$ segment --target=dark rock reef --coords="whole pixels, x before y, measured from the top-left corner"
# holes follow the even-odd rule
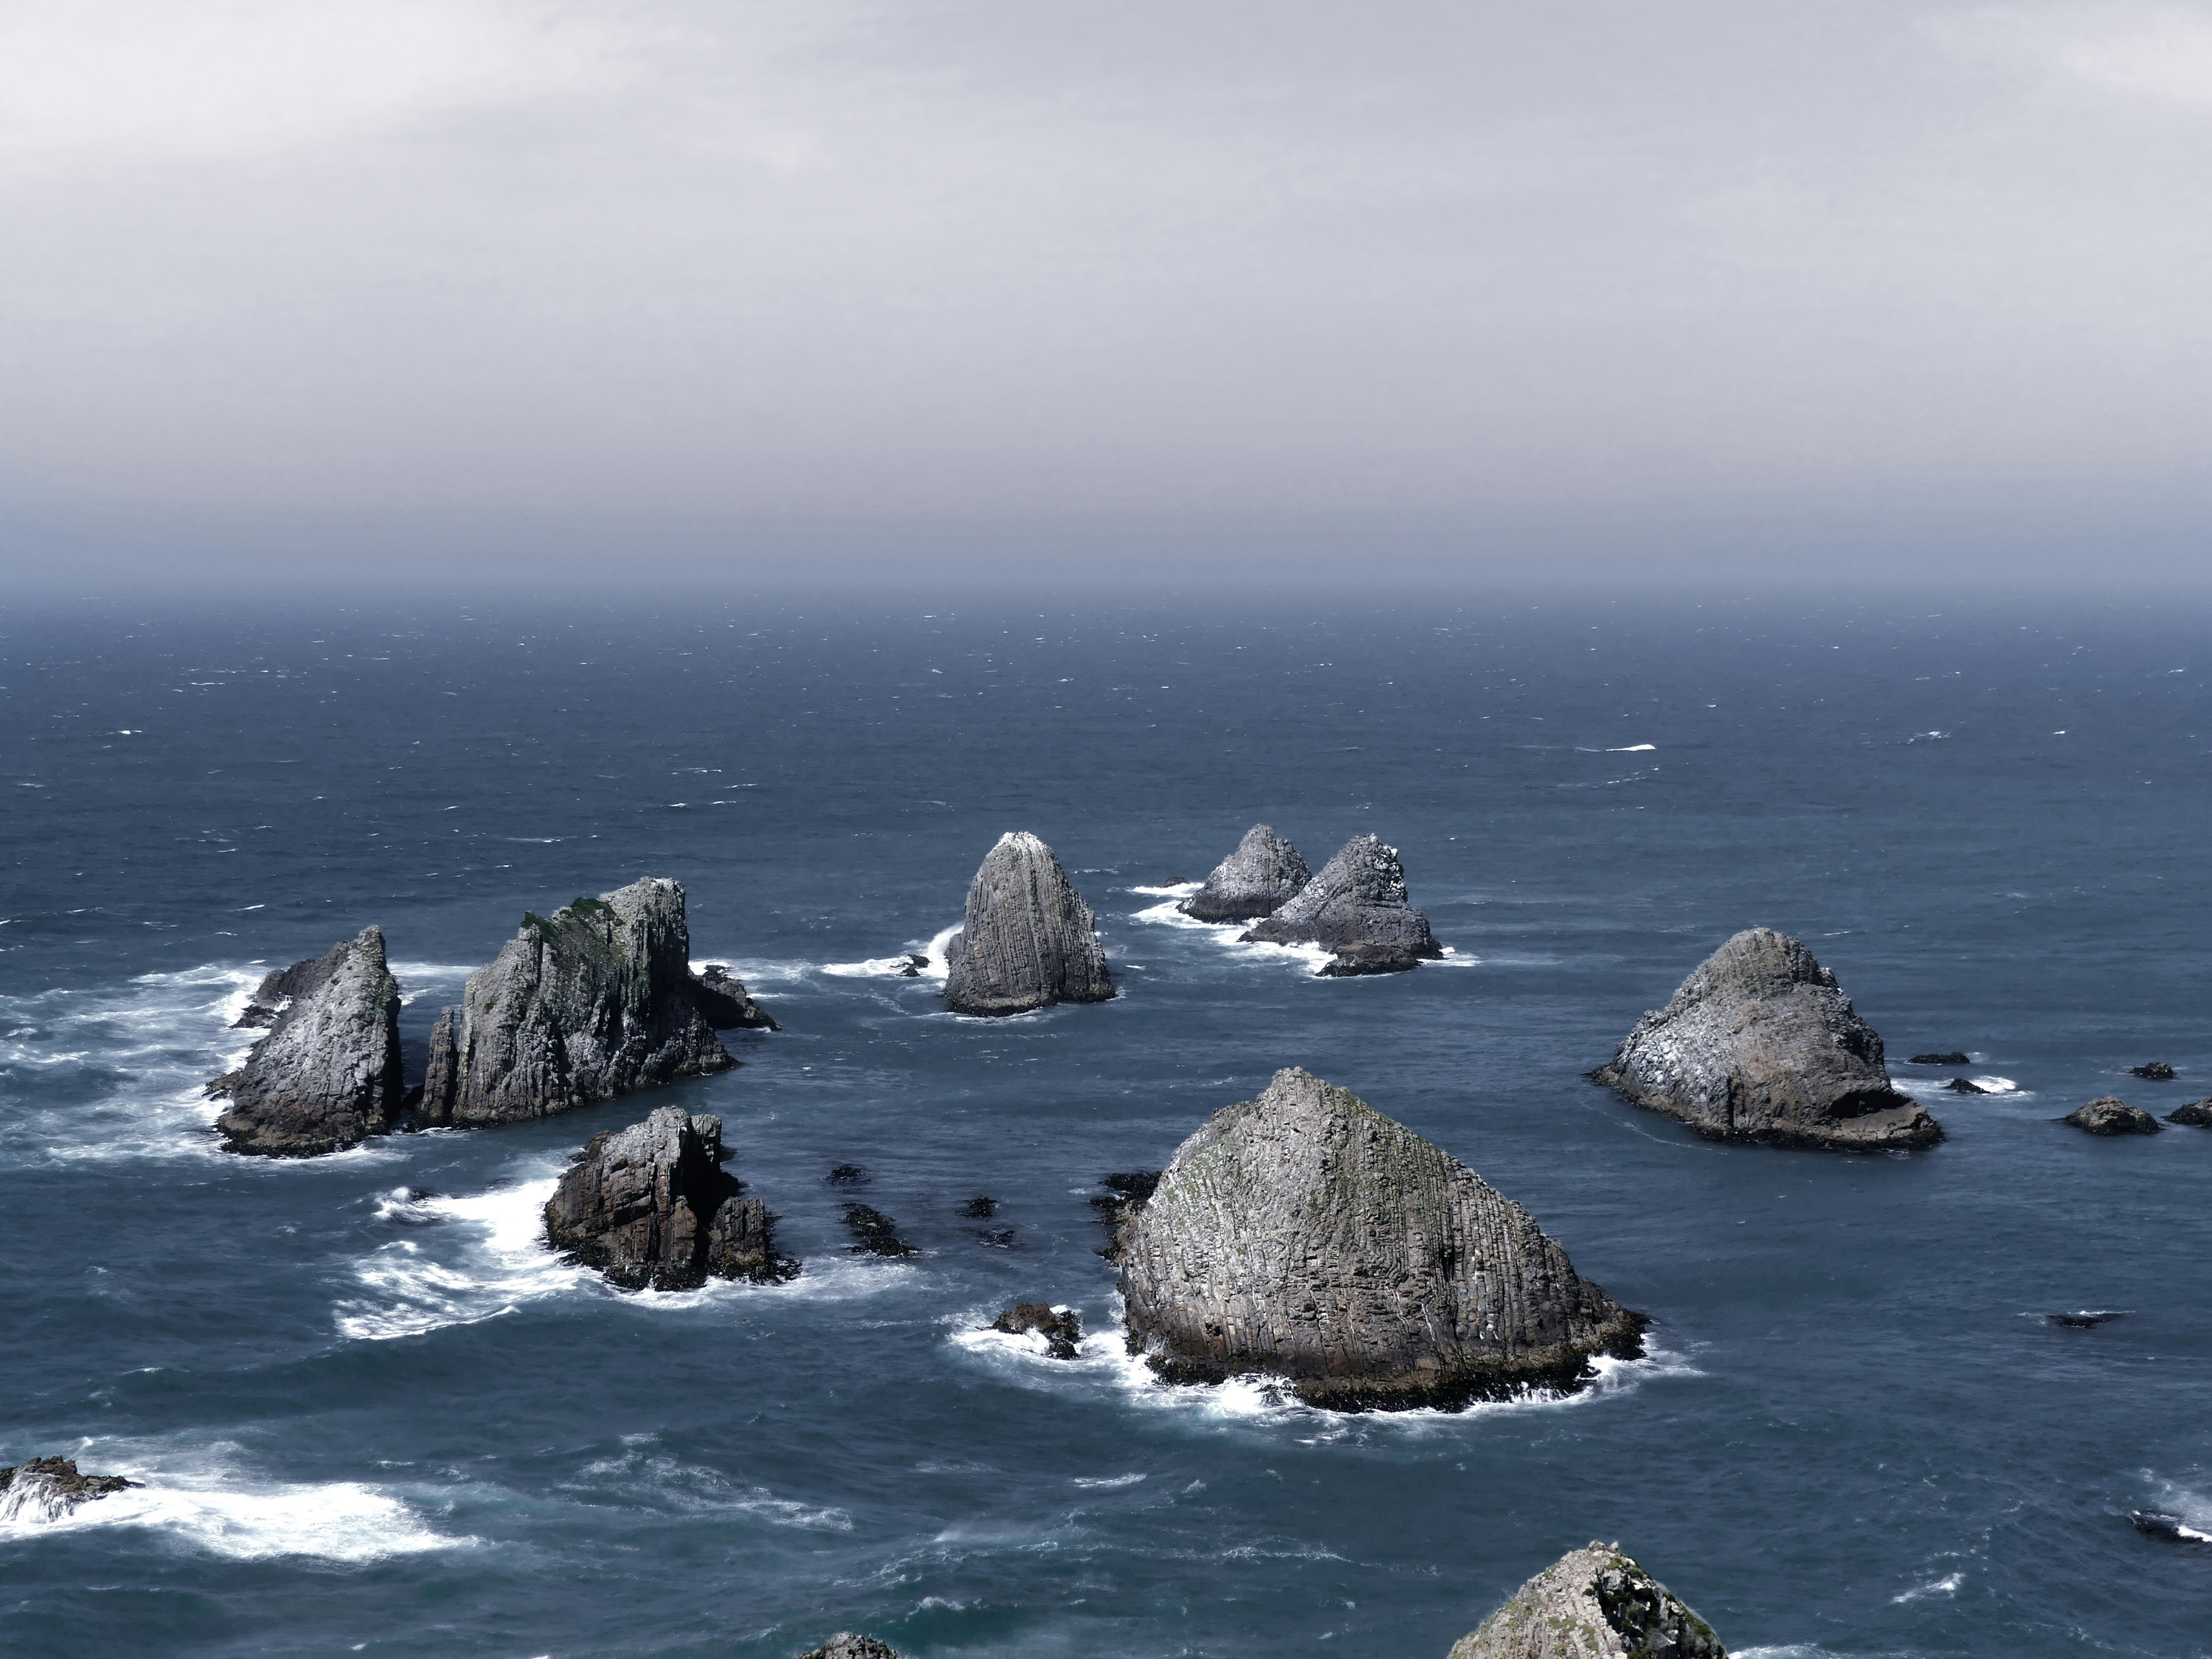
[[[734,1063],[716,1037],[690,967],[684,889],[672,879],[647,878],[596,898],[580,898],[547,918],[526,914],[522,928],[492,963],[469,975],[460,1007],[443,1009],[433,1032],[428,1068],[416,1115],[419,1124],[485,1125],[548,1115],[690,1076],[724,1070]]]
[[[17,1466],[0,1468],[0,1521],[24,1518],[54,1521],[83,1503],[101,1498],[120,1491],[140,1486],[142,1483],[116,1475],[88,1475],[80,1473],[73,1460],[61,1457],[34,1458]]]
[[[1335,952],[1335,959],[1321,969],[1327,977],[1399,972],[1443,954],[1424,914],[1410,905],[1399,853],[1370,833],[1347,842],[1294,898],[1241,936],[1243,940],[1288,945],[1318,944]]]
[[[919,1251],[898,1237],[896,1222],[890,1217],[865,1204],[849,1203],[844,1206],[844,1219],[856,1243],[849,1247],[851,1254],[898,1258],[919,1255]]]
[[[2056,1312],[2045,1315],[2045,1322],[2052,1326],[2070,1328],[2093,1328],[2124,1316],[2120,1310],[2085,1310],[2074,1312]]]
[[[2166,1115],[2166,1121],[2179,1125],[2212,1127],[2212,1097],[2208,1097],[2184,1105]]]
[[[1454,1644],[1448,1659],[1727,1659],[1723,1646],[1708,1625],[1614,1544],[1591,1542],[1529,1579],[1479,1628]]]
[[[2130,1068],[2131,1074],[2141,1079],[2160,1081],[2172,1080],[2175,1078],[2175,1070],[2170,1064],[2161,1061],[2150,1061]]]
[[[1665,1008],[1646,1013],[1592,1080],[1612,1086],[1635,1104],[1675,1116],[1710,1138],[1812,1148],[1876,1151],[1930,1146],[1943,1138],[1940,1126],[1921,1104],[1894,1088],[1887,1073],[1881,1037],[1856,1012],[1834,978],[1797,939],[1765,927],[1741,931],[1717,950],[1686,979]]]
[[[1957,1094],[1974,1096],[1987,1095],[1990,1091],[1964,1077],[1954,1077],[1942,1085],[1948,1091]]]
[[[1450,1407],[1537,1386],[1571,1389],[1586,1380],[1592,1355],[1639,1353],[1644,1321],[1581,1277],[1528,1213],[1454,1158],[1346,1091],[1298,1069],[1284,1069],[1257,1099],[1226,1107],[1180,1146],[1152,1194],[1116,1237],[1130,1346],[1172,1382],[1215,1381],[1239,1372],[1285,1376],[1306,1403],[1337,1409]]]
[[[2179,1542],[2199,1546],[2212,1545],[2212,1534],[2189,1525],[2181,1516],[2162,1512],[2136,1510],[2129,1512],[2128,1519],[2136,1528],[2147,1535]]]
[[[798,1659],[899,1659],[899,1655],[885,1644],[867,1635],[841,1632],[831,1636],[821,1647],[799,1656]]]
[[[2057,1121],[2099,1137],[2136,1134],[2148,1135],[2161,1133],[2163,1126],[2148,1112],[2130,1105],[2113,1097],[2108,1096],[2095,1098]]]
[[[1109,1000],[1115,994],[1092,913],[1073,887],[1053,850],[1028,831],[1006,832],[983,860],[967,895],[963,928],[947,944],[948,976],[944,995],[954,1012],[973,1015],[1011,1015],[1061,1003]]]
[[[1213,869],[1199,890],[1179,907],[1183,913],[1203,921],[1219,922],[1254,920],[1269,916],[1301,891],[1311,880],[1310,872],[1294,846],[1262,823],[1248,830],[1233,853]]]
[[[1972,1064],[1971,1056],[1963,1051],[1951,1051],[1942,1053],[1929,1053],[1915,1054],[1910,1057],[1910,1064],[1919,1065],[1956,1066]]]
[[[1076,1359],[1083,1336],[1079,1316],[1073,1310],[1057,1309],[1048,1304],[1020,1304],[998,1315],[991,1328],[1009,1334],[1038,1334],[1044,1339],[1048,1356],[1060,1359]]]
[[[770,1282],[786,1279],[798,1273],[798,1264],[774,1252],[772,1216],[760,1200],[740,1197],[744,1185],[722,1170],[721,1120],[664,1106],[637,1124],[594,1136],[563,1175],[544,1213],[547,1236],[553,1246],[627,1289],[684,1290],[702,1285],[708,1277]]]
[[[1111,1174],[1101,1179],[1107,1193],[1089,1200],[1097,1219],[1108,1234],[1108,1243],[1097,1253],[1110,1261],[1119,1261],[1119,1243],[1124,1227],[1148,1201],[1162,1177],[1162,1171],[1136,1171]]]
[[[391,1128],[404,1097],[398,1022],[401,993],[386,966],[385,940],[374,925],[323,955],[269,976],[256,994],[254,1006],[271,1009],[267,1035],[256,1042],[240,1068],[208,1084],[206,1092],[230,1102],[215,1124],[234,1152],[265,1156],[307,1157],[338,1151]]]
[[[726,965],[719,963],[707,963],[694,980],[693,993],[703,1018],[715,1031],[739,1029],[781,1030],[775,1019],[750,998],[743,983],[730,975]]]

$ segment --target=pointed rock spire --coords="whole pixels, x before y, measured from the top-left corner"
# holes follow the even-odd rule
[[[1245,833],[1235,852],[1216,866],[1197,893],[1182,902],[1181,910],[1195,919],[1213,923],[1268,917],[1303,890],[1312,877],[1297,848],[1266,824],[1255,824]]]
[[[1591,1542],[1528,1580],[1479,1628],[1454,1644],[1447,1659],[1727,1659],[1725,1650],[1710,1626],[1617,1545]]]
[[[1053,850],[1031,833],[1016,830],[1003,835],[980,866],[967,896],[963,928],[945,947],[949,969],[945,997],[954,1012],[981,1015],[1014,1014],[1064,1001],[1091,1002],[1109,1000],[1115,994],[1092,913],[1072,885]]]
[[[1424,915],[1410,904],[1399,852],[1370,833],[1348,842],[1300,892],[1242,936],[1246,940],[1287,945],[1319,944],[1336,951],[1336,958],[1322,971],[1334,976],[1402,971],[1443,953]]]

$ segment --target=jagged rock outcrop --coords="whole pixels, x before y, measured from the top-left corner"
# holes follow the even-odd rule
[[[384,936],[374,925],[319,957],[267,976],[253,1006],[273,1009],[266,1036],[256,1042],[240,1068],[208,1084],[206,1093],[230,1103],[216,1124],[233,1152],[264,1156],[307,1157],[342,1150],[391,1127],[404,1095],[398,1024],[400,989],[386,967]]]
[[[1092,1002],[1109,1000],[1115,994],[1091,911],[1074,890],[1053,851],[1034,835],[1018,830],[1003,835],[980,866],[967,896],[963,928],[946,945],[949,972],[944,997],[955,1012],[975,1015],[1011,1015],[1064,1002]]]
[[[2212,1127],[2212,1097],[2209,1097],[2184,1105],[2166,1115],[2166,1121],[2178,1125]]]
[[[855,1242],[848,1248],[852,1254],[899,1258],[919,1255],[919,1251],[899,1237],[895,1219],[866,1204],[848,1203],[844,1206],[844,1220]]]
[[[2132,1075],[2144,1079],[2163,1081],[2172,1080],[2176,1074],[2172,1064],[2154,1060],[2129,1068]]]
[[[564,1173],[544,1212],[547,1238],[553,1246],[627,1289],[694,1289],[710,1277],[774,1282],[795,1275],[799,1266],[773,1250],[773,1218],[760,1199],[742,1197],[743,1184],[722,1169],[721,1120],[664,1106],[638,1123],[594,1136]]]
[[[798,1659],[899,1659],[899,1656],[886,1644],[866,1635],[841,1632],[830,1637],[823,1646],[799,1656]]]
[[[1273,914],[1309,884],[1311,874],[1295,847],[1263,823],[1248,830],[1234,853],[1215,867],[1197,892],[1179,906],[1185,914],[1203,921],[1223,922],[1264,918]]]
[[[750,998],[743,983],[731,975],[724,963],[707,963],[693,981],[693,994],[708,1024],[717,1031],[738,1029],[781,1030],[775,1020]]]
[[[1856,1012],[1834,977],[1800,941],[1767,928],[1739,932],[1686,978],[1665,1008],[1644,1014],[1609,1062],[1591,1074],[1637,1104],[1677,1117],[1710,1138],[1814,1148],[1875,1151],[1929,1146],[1943,1138],[1940,1126],[1924,1107],[1892,1085],[1880,1036]]]
[[[72,1459],[58,1457],[31,1459],[17,1466],[0,1468],[0,1522],[27,1518],[40,1520],[58,1519],[84,1502],[94,1500],[143,1484],[120,1476],[82,1474]]]
[[[1453,1645],[1448,1659],[1727,1659],[1724,1648],[1708,1625],[1614,1544],[1591,1542],[1529,1579],[1479,1628]]]
[[[526,914],[522,928],[490,963],[469,975],[460,1006],[442,1010],[433,1032],[428,1067],[415,1118],[422,1126],[494,1124],[550,1115],[733,1065],[701,1004],[701,982],[690,973],[684,889],[672,879],[647,878],[596,898],[580,898],[549,918]]]
[[[2163,1126],[2149,1113],[2108,1095],[2093,1100],[2057,1121],[2096,1136],[2161,1133]]]
[[[1240,937],[1244,940],[1287,945],[1319,944],[1335,952],[1334,959],[1321,970],[1325,976],[1344,976],[1403,971],[1443,954],[1424,914],[1410,906],[1399,852],[1370,833],[1349,841],[1294,897]]]
[[[1042,1338],[1048,1356],[1059,1359],[1078,1358],[1083,1335],[1079,1316],[1071,1309],[1057,1309],[1048,1304],[1018,1304],[996,1316],[992,1328],[1001,1333],[1018,1335],[1036,1333]]]
[[[1592,1355],[1638,1353],[1644,1320],[1583,1279],[1525,1209],[1491,1188],[1474,1171],[1346,1091],[1297,1069],[1284,1069],[1257,1099],[1226,1107],[1180,1146],[1147,1201],[1123,1225],[1116,1242],[1130,1346],[1171,1381],[1210,1381],[1252,1371],[1287,1376],[1307,1403],[1341,1409],[1451,1406],[1537,1386],[1571,1389],[1584,1380]]]

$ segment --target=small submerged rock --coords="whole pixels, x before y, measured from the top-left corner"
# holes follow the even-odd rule
[[[1004,834],[981,865],[968,893],[962,929],[947,944],[948,976],[944,995],[951,1010],[969,1015],[1011,1015],[1066,1002],[1095,1002],[1110,1000],[1115,993],[1092,912],[1073,888],[1054,851],[1031,833],[1018,831]]]
[[[1710,1626],[1619,1547],[1593,1541],[1529,1579],[1476,1630],[1452,1646],[1448,1659],[1726,1659],[1726,1650]]]
[[[1236,850],[1211,872],[1198,891],[1180,905],[1181,911],[1194,919],[1212,922],[1256,920],[1271,915],[1305,888],[1312,876],[1296,848],[1265,824],[1256,824],[1246,832]]]
[[[1910,1064],[1919,1065],[1954,1066],[1972,1064],[1971,1055],[1962,1051],[1941,1052],[1914,1054],[1910,1057]]]
[[[857,1188],[868,1184],[872,1178],[864,1167],[850,1164],[842,1164],[833,1167],[825,1178],[828,1184],[847,1188]]]
[[[972,1218],[988,1218],[994,1215],[999,1206],[996,1199],[979,1194],[966,1200],[963,1207],[963,1214]]]
[[[2133,1076],[2149,1080],[2172,1080],[2175,1076],[2174,1067],[2164,1061],[2151,1061],[2130,1068]]]
[[[2052,1312],[2044,1316],[2046,1322],[2056,1327],[2075,1328],[2093,1328],[2123,1316],[2120,1310],[2085,1310],[2074,1312]]]
[[[895,1219],[862,1203],[848,1203],[844,1207],[844,1221],[857,1241],[849,1248],[852,1254],[896,1258],[915,1255],[920,1252],[898,1237]]]
[[[2212,1545],[2212,1533],[2189,1525],[2183,1517],[2163,1512],[2136,1510],[2129,1512],[2128,1519],[2137,1530],[2148,1535],[2197,1546]]]
[[[833,1635],[820,1647],[800,1656],[797,1659],[899,1659],[899,1656],[887,1644],[870,1636],[842,1632]]]
[[[903,966],[897,970],[900,976],[910,978],[920,977],[929,966],[929,959],[925,954],[909,953],[907,957]]]
[[[998,1315],[991,1328],[1009,1334],[1039,1334],[1044,1338],[1048,1356],[1060,1360],[1078,1358],[1083,1336],[1079,1316],[1072,1310],[1040,1303],[1021,1304]]]
[[[20,1465],[0,1468],[0,1520],[29,1519],[58,1520],[83,1503],[101,1498],[123,1490],[139,1487],[143,1483],[116,1475],[88,1475],[80,1472],[72,1458],[46,1457],[29,1460]]]
[[[2163,1126],[2148,1112],[2130,1105],[2112,1096],[2095,1098],[2057,1121],[2098,1136],[2161,1133]]]
[[[1350,976],[1404,971],[1443,954],[1424,914],[1410,905],[1399,852],[1370,833],[1348,842],[1294,898],[1241,936],[1244,941],[1286,945],[1318,944],[1335,952],[1334,959],[1321,970],[1324,976]]]
[[[1955,1077],[1942,1086],[1952,1092],[1963,1095],[1985,1095],[1991,1092],[1964,1077]]]
[[[2212,1097],[2208,1097],[2179,1108],[2166,1116],[2166,1122],[2179,1125],[2212,1127]]]
[[[1754,928],[1739,933],[1719,947],[1684,981],[1665,1008],[1646,1013],[1624,1040],[1613,1060],[1590,1075],[1638,1105],[1676,1117],[1708,1138],[1855,1152],[1923,1148],[1940,1142],[1943,1131],[1924,1107],[1893,1086],[1880,1036],[1856,1012],[1834,977],[1802,942],[1771,929]]]
[[[622,1288],[669,1291],[696,1288],[708,1277],[776,1283],[796,1275],[799,1265],[773,1250],[773,1216],[759,1199],[741,1197],[744,1184],[725,1172],[720,1119],[664,1106],[637,1124],[595,1135],[563,1174],[544,1212],[548,1241],[571,1258],[598,1269]]]

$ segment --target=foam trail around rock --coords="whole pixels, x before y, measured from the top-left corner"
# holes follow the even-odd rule
[[[1245,922],[1216,924],[1198,920],[1182,913],[1178,901],[1172,899],[1131,914],[1128,919],[1139,923],[1169,927],[1209,935],[1216,945],[1254,962],[1296,962],[1314,976],[1335,958],[1334,951],[1317,945],[1280,945],[1261,941],[1245,941],[1240,937],[1251,924]]]
[[[908,977],[905,973],[913,956],[921,955],[927,958],[914,977],[943,981],[950,975],[946,949],[951,939],[961,931],[959,923],[938,931],[925,945],[901,955],[850,963],[823,964],[819,972],[838,977]]]

